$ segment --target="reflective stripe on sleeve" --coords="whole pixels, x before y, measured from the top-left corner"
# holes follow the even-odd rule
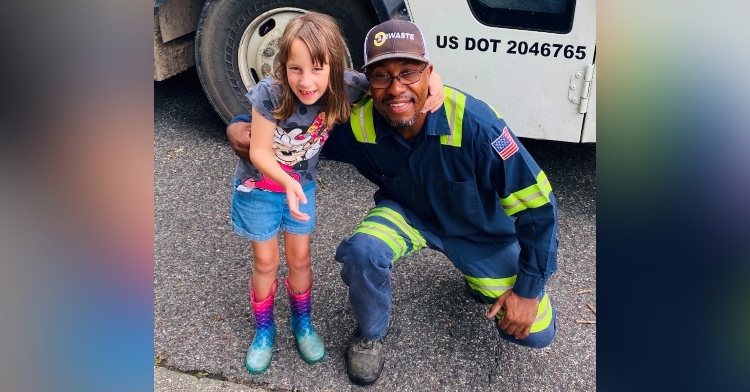
[[[537,177],[537,183],[519,191],[512,193],[508,197],[500,199],[501,204],[507,215],[511,216],[528,208],[537,208],[550,202],[549,195],[552,188],[544,172],[542,170]]]

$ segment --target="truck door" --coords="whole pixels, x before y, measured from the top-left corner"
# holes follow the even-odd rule
[[[595,142],[595,124],[586,124],[586,138],[581,137],[590,98],[589,93],[594,77],[595,39],[595,0],[406,0],[405,4],[412,20],[420,26],[428,42],[430,58],[446,84],[466,92],[490,104],[504,117],[516,135],[529,138],[576,142]],[[587,121],[591,122],[595,116],[590,116]]]

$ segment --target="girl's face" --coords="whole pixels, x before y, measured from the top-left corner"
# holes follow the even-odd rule
[[[312,57],[305,43],[299,38],[295,38],[291,44],[290,53],[286,66],[287,76],[288,82],[293,92],[303,104],[308,105],[315,103],[323,96],[327,89],[329,84],[330,67],[328,63],[324,64],[314,64]]]

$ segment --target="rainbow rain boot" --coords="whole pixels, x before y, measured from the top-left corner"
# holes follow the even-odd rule
[[[323,341],[315,331],[311,323],[311,296],[312,282],[306,293],[301,294],[292,290],[288,283],[288,279],[284,279],[284,284],[289,294],[291,319],[291,328],[297,343],[298,352],[303,360],[309,363],[319,362],[324,358],[325,350]]]
[[[261,302],[257,302],[251,284],[249,288],[251,302],[255,316],[256,324],[256,329],[254,338],[248,350],[246,358],[246,368],[249,372],[257,374],[261,373],[268,369],[271,363],[272,351],[276,335],[276,329],[273,316],[274,301],[278,280],[274,280],[269,296]]]

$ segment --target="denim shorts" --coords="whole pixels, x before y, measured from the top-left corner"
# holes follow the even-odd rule
[[[308,235],[314,231],[316,219],[315,196],[316,185],[313,180],[302,188],[307,199],[307,204],[299,203],[300,211],[309,215],[311,219],[305,222],[295,219],[291,216],[287,202],[286,194],[266,191],[255,188],[248,191],[240,191],[235,188],[232,199],[231,212],[232,225],[234,232],[255,242],[265,242],[275,237],[280,229],[291,234],[302,235]]]

